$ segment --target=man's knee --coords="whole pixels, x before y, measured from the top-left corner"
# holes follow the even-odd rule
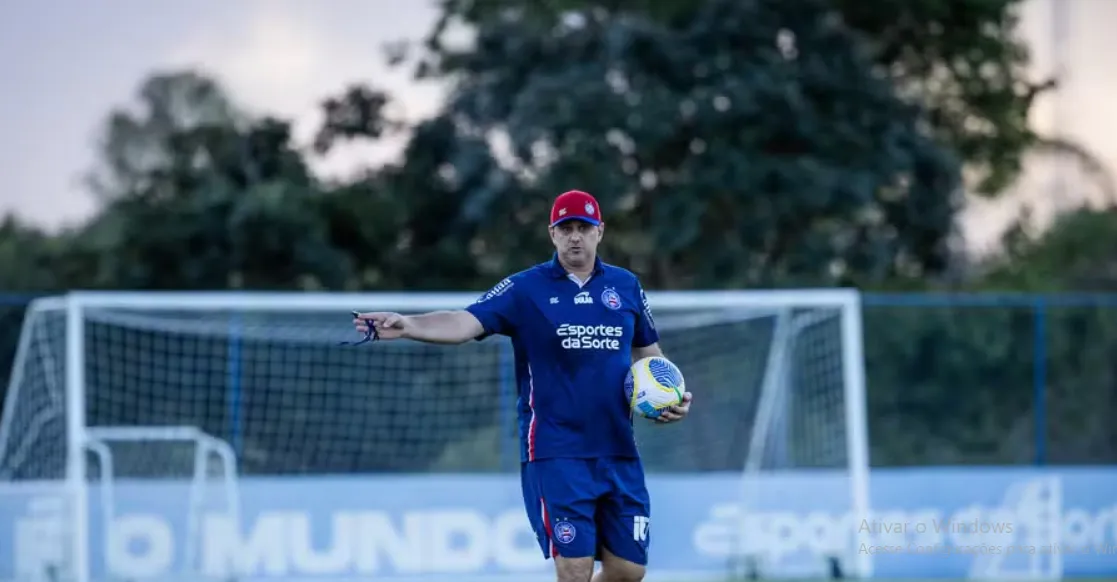
[[[646,570],[645,566],[621,558],[608,551],[603,549],[601,558],[602,568],[598,575],[594,578],[594,582],[641,582],[645,576]]]
[[[557,582],[589,582],[593,576],[594,562],[593,557],[568,558],[557,556],[554,559],[557,577]]]

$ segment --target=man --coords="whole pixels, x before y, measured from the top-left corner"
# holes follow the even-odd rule
[[[637,277],[627,270],[603,263],[596,255],[605,230],[597,201],[588,192],[570,191],[556,197],[548,230],[556,250],[553,259],[504,279],[465,310],[436,312],[411,316],[379,312],[357,314],[353,324],[364,334],[370,321],[381,339],[406,338],[424,342],[456,344],[497,334],[511,337],[515,354],[522,461],[522,485],[526,509],[545,558],[554,557],[559,582],[637,582],[643,578],[647,559],[650,502],[634,437],[629,398],[624,392],[624,379],[633,360],[662,354],[648,303]],[[681,405],[665,411],[659,422],[674,422],[688,414],[691,397],[687,393]],[[595,558],[602,562],[601,571],[593,578]]]

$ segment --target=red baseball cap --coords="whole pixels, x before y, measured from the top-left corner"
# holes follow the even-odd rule
[[[599,205],[593,196],[583,191],[571,190],[558,196],[553,205],[550,217],[550,226],[554,226],[565,221],[574,219],[583,221],[596,226],[601,224],[601,214]]]

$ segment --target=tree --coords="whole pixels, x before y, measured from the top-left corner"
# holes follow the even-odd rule
[[[147,177],[173,163],[175,142],[184,133],[208,127],[236,127],[245,121],[244,116],[237,111],[216,81],[196,71],[155,72],[140,84],[137,93],[137,102],[132,110],[118,107],[109,112],[104,123],[98,165],[91,171],[87,181],[92,191],[107,202],[144,188]]]
[[[88,284],[141,289],[170,289],[343,287],[350,275],[350,259],[330,243],[328,229],[317,206],[320,187],[291,138],[289,122],[273,118],[251,118],[239,112],[216,82],[196,72],[153,75],[141,85],[139,114],[122,109],[113,112],[106,121],[100,168],[92,182],[107,206],[84,234],[88,246],[98,249],[96,279]]]
[[[400,161],[370,170],[354,180],[331,186],[322,198],[322,206],[335,244],[353,256],[360,284],[381,289],[444,289],[481,288],[489,285],[507,263],[478,246],[478,233],[492,217],[487,214],[487,202],[499,194],[508,194],[506,175],[499,167],[487,141],[462,131],[450,114],[438,115],[409,127],[387,115],[388,98],[381,91],[358,85],[347,88],[341,95],[322,101],[326,119],[315,140],[316,151],[325,153],[339,141],[374,140],[408,131],[407,142]]]
[[[1117,316],[1110,301],[1103,297],[1095,299],[1084,298],[1040,306],[1047,320],[1048,362],[1048,397],[1053,456],[1067,462],[1109,462],[1117,456],[1117,432],[1105,411],[1115,405],[1113,386],[1117,379],[1117,369],[1112,356],[1117,347]],[[1007,253],[988,264],[984,285],[991,288],[1010,288],[1031,290],[1106,293],[1117,291],[1117,262],[1113,250],[1117,244],[1117,210],[1112,204],[1100,210],[1081,209],[1059,216],[1046,231],[1033,238],[1015,231],[1006,245]]]
[[[865,311],[866,352],[874,462],[881,465],[936,464],[993,464],[1031,462],[1036,429],[1046,431],[1050,463],[1110,463],[1117,455],[1117,436],[1107,411],[1112,409],[1117,371],[1112,355],[1117,348],[1117,313],[1107,297],[1071,297],[1048,302],[1040,298],[1005,300],[999,305],[926,308],[874,307]],[[1117,244],[1117,214],[1111,209],[1080,210],[1060,216],[1049,229],[1035,236],[1019,230],[1009,233],[1004,252],[982,265],[981,277],[969,285],[973,291],[1112,292],[1117,288],[1113,250]],[[1046,375],[1046,426],[1036,428],[1034,390],[1036,360],[1041,361]],[[1045,352],[1037,351],[1036,334],[1041,333]]]
[[[824,12],[833,25],[846,27],[859,37],[860,47],[875,64],[876,73],[891,80],[905,99],[921,104],[927,111],[927,123],[937,137],[958,151],[974,178],[969,185],[976,193],[998,195],[1019,174],[1022,155],[1037,140],[1028,124],[1028,112],[1036,97],[1055,86],[1053,80],[1031,81],[1025,75],[1030,53],[1017,31],[1022,0],[915,0],[899,2],[866,3],[855,0],[794,0],[783,5]],[[442,16],[425,41],[433,50],[433,58],[422,62],[421,75],[455,73],[465,56],[452,50],[447,39],[456,24],[482,28],[492,23],[527,20],[544,28],[586,14],[640,14],[673,30],[688,26],[707,2],[673,2],[669,0],[555,0],[533,3],[522,0],[444,0]],[[768,0],[743,4],[771,4]]]
[[[928,121],[936,137],[953,148],[965,162],[970,192],[988,196],[998,195],[1020,175],[1024,155],[1036,144],[1037,138],[1029,125],[1028,114],[1036,97],[1055,86],[1051,78],[1033,82],[1027,75],[1029,52],[1018,31],[1018,16],[1023,0],[925,0],[873,3],[850,0],[833,0],[846,25],[862,34],[879,69],[886,73],[904,97],[925,106]]]
[[[836,22],[830,3],[710,0],[674,10],[663,3],[607,3],[457,2],[444,3],[446,21],[461,17],[476,28],[477,42],[462,50],[441,43],[441,29],[435,28],[423,72],[456,81],[445,114],[465,137],[502,135],[510,143],[501,161],[511,178],[483,203],[495,226],[479,232],[477,245],[507,254],[507,266],[525,266],[544,248],[546,199],[564,189],[580,186],[598,195],[611,227],[604,244],[611,259],[641,272],[652,287],[733,287],[780,284],[870,283],[901,275],[935,274],[945,267],[946,247],[959,194],[959,159],[922,131],[928,116],[880,76],[860,33]],[[472,198],[469,190],[459,188],[459,197]]]
[[[36,291],[57,289],[58,275],[54,270],[57,244],[50,236],[13,216],[9,215],[4,217],[0,223],[0,288],[12,291]]]
[[[1058,216],[1050,227],[1038,236],[1030,236],[1019,228],[1005,234],[1004,253],[985,264],[984,286],[1045,291],[1111,292],[1117,289],[1117,258],[1113,253],[1117,240],[1117,209],[1111,207],[1101,210],[1081,209]]]

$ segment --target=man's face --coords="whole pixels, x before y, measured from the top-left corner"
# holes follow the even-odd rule
[[[569,265],[580,267],[592,262],[596,256],[596,249],[602,238],[604,230],[604,225],[595,226],[581,220],[571,219],[550,228],[551,239],[562,261]]]

